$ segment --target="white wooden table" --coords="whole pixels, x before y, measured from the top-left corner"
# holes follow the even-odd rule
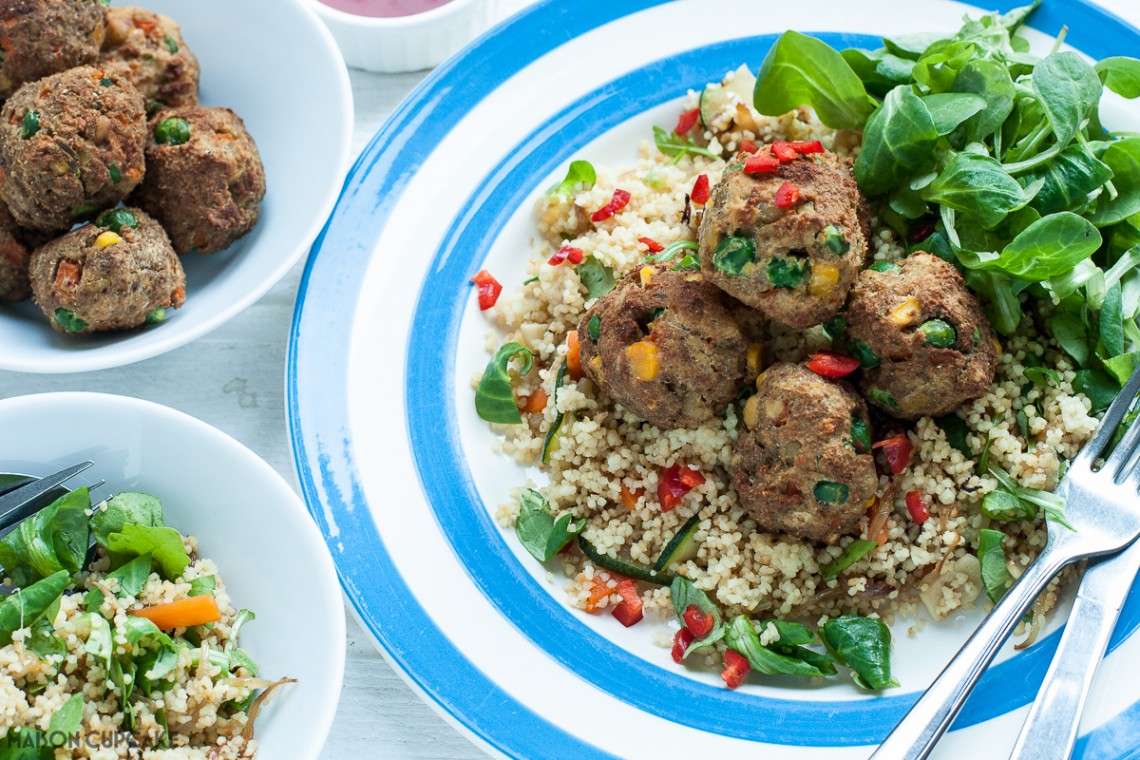
[[[189,345],[159,357],[118,369],[70,375],[38,375],[0,372],[0,397],[42,392],[83,390],[124,394],[164,404],[190,414],[222,430],[255,451],[297,488],[284,410],[284,378],[289,328],[303,265],[299,264],[259,302],[214,332]],[[347,663],[343,689],[336,718],[322,756],[330,760],[354,760],[373,757],[388,760],[477,760],[486,756],[427,707],[375,650],[368,636],[348,612]],[[382,76],[352,69],[351,78],[356,111],[353,151],[357,155],[398,103],[425,77],[425,72]],[[1102,4],[1133,23],[1140,24],[1140,0],[1103,0]],[[530,0],[499,0],[501,18],[526,5]]]

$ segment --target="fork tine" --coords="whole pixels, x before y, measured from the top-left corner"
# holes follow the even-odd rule
[[[1140,425],[1134,422],[1128,428],[1119,442],[1112,451],[1105,454],[1104,471],[1112,475],[1115,482],[1122,482],[1130,468],[1129,466],[1140,440]]]
[[[1094,436],[1071,462],[1070,470],[1081,468],[1091,469],[1092,463],[1103,453],[1115,432],[1140,392],[1140,369],[1136,369],[1125,385],[1120,393],[1106,411]]]
[[[37,510],[29,507],[46,494],[67,480],[92,466],[93,461],[87,461],[52,474],[0,497],[0,531],[6,530]]]

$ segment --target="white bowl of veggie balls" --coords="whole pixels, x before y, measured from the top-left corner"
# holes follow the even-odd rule
[[[345,658],[344,608],[334,566],[318,531],[295,492],[276,471],[243,445],[203,422],[166,407],[128,397],[91,393],[49,393],[0,400],[0,429],[22,431],[0,439],[0,473],[45,476],[89,459],[94,465],[65,483],[72,493],[12,533],[0,534],[0,575],[21,591],[0,593],[0,735],[0,757],[10,757],[11,747],[40,747],[45,740],[76,747],[124,748],[134,744],[133,758],[168,746],[179,757],[316,760],[332,724],[341,688]]]
[[[300,0],[236,3],[219,0],[142,0],[142,7],[97,0],[30,0],[0,6],[0,44],[7,54],[0,75],[0,347],[0,370],[53,373],[95,370],[132,363],[178,347],[214,329],[261,297],[296,264],[316,237],[335,201],[348,164],[353,112],[347,74],[334,41],[311,9]]]

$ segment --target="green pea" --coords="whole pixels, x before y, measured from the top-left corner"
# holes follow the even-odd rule
[[[833,254],[838,255],[846,254],[850,249],[850,244],[845,237],[844,230],[837,225],[828,225],[817,234],[817,238],[821,238],[822,245],[829,249]]]
[[[134,214],[124,208],[116,208],[107,211],[100,215],[96,221],[96,225],[100,227],[104,227],[117,234],[121,231],[122,227],[138,228],[138,219]]]
[[[25,140],[29,139],[40,131],[40,121],[38,112],[29,109],[25,114],[22,120],[21,138]]]
[[[177,54],[179,50],[179,47],[177,43],[173,38],[167,35],[162,39],[165,45],[171,54]]]
[[[856,417],[852,417],[851,426],[850,430],[854,448],[858,454],[865,453],[871,450],[872,441],[870,429],[868,425],[863,419]]]
[[[957,344],[957,331],[948,323],[939,319],[932,319],[925,322],[918,328],[918,332],[923,335],[926,345],[938,348],[947,348]]]
[[[881,273],[886,272],[896,272],[901,271],[901,267],[892,262],[884,261],[876,261],[868,268],[872,271]]]
[[[101,87],[111,87],[114,85],[114,81],[109,78],[102,78],[99,83]]]
[[[802,261],[786,257],[776,256],[771,261],[766,270],[767,277],[776,288],[794,288],[798,286],[808,277],[811,263],[805,260]]]
[[[867,391],[870,398],[881,406],[891,409],[898,409],[898,402],[889,392],[876,388],[872,388]]]
[[[73,333],[80,332],[87,328],[88,323],[70,310],[62,308],[57,308],[54,312],[54,317],[56,321],[65,331]]]
[[[881,361],[871,348],[864,342],[858,339],[851,339],[849,349],[851,354],[860,360],[860,365],[862,369],[873,369],[881,365]]]
[[[163,121],[154,128],[154,136],[157,143],[175,146],[184,144],[190,140],[190,125],[184,118],[172,117]]]
[[[845,484],[824,480],[820,480],[815,486],[813,490],[813,494],[816,500],[822,503],[831,504],[842,505],[846,503],[849,497],[849,489]]]
[[[587,331],[592,340],[597,341],[600,336],[600,318],[598,315],[594,315],[587,324]]]
[[[755,243],[751,238],[740,236],[729,236],[719,243],[714,253],[713,264],[719,270],[730,276],[739,276],[746,266],[754,262],[755,258]]]
[[[167,315],[165,307],[158,307],[146,315],[145,319],[145,323],[150,325],[157,324],[165,321]]]
[[[108,166],[108,172],[110,177],[113,184],[117,184],[121,178],[121,171],[117,166],[112,164]]]
[[[824,330],[830,339],[834,341],[842,338],[846,332],[848,324],[846,317],[842,315],[837,315],[825,322],[823,326]]]

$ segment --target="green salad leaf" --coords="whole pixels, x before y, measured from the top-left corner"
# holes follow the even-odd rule
[[[47,735],[53,746],[63,746],[69,737],[78,733],[82,723],[84,702],[83,693],[75,693],[61,706],[53,713],[50,719]]]
[[[570,163],[565,179],[548,189],[546,194],[568,197],[581,190],[587,190],[593,187],[596,182],[596,171],[590,162],[583,160],[575,160]]]
[[[533,366],[533,351],[515,342],[510,342],[499,348],[489,362],[477,387],[475,397],[475,409],[480,418],[488,422],[506,424],[517,424],[522,422],[512,389],[508,372],[509,364],[513,358],[518,357],[520,362],[519,375],[527,375]]]
[[[1006,535],[1000,531],[989,529],[982,529],[980,533],[977,553],[980,564],[981,576],[987,595],[993,603],[997,603],[1012,584],[1014,579],[1009,571],[1004,550],[1001,544]]]
[[[852,678],[857,685],[868,690],[879,690],[892,686],[899,686],[899,682],[891,676],[890,660],[891,640],[890,630],[882,620],[851,615],[845,615],[826,621],[821,630],[821,636],[827,649],[838,662],[852,670]]]
[[[190,559],[185,549],[182,536],[177,530],[167,527],[152,527],[126,523],[119,532],[109,534],[107,538],[107,548],[117,568],[131,559],[147,554],[151,555],[154,563],[165,579],[172,580],[178,578],[189,563]]]
[[[614,289],[616,282],[613,270],[591,255],[586,257],[581,264],[574,267],[574,271],[587,291],[586,300],[592,300],[608,293]]]
[[[878,542],[862,539],[854,539],[837,558],[820,568],[820,573],[825,580],[832,580],[849,567],[878,547]]]
[[[535,490],[527,488],[522,490],[518,516],[515,523],[516,533],[520,541],[530,554],[541,562],[545,562],[554,556],[585,528],[587,521],[583,518],[575,520],[568,512],[555,520],[551,513],[549,505],[544,496]]]
[[[87,551],[88,539],[88,518],[85,511],[91,507],[88,490],[84,487],[66,493],[31,517],[21,522],[17,528],[0,540],[0,564],[16,586],[24,587],[64,569],[71,575],[80,571]]]
[[[760,67],[754,94],[754,105],[760,113],[773,116],[780,115],[804,105],[812,106],[825,126],[836,128],[860,128],[874,107],[862,82],[842,55],[823,42],[794,31],[786,31],[771,48]]]
[[[31,626],[53,607],[71,584],[71,574],[66,570],[60,570],[30,585],[18,589],[0,601],[0,646],[5,646],[11,643],[13,634],[22,628]]]
[[[695,606],[703,615],[712,616],[713,624],[709,632],[699,639],[695,639],[690,643],[683,656],[687,658],[692,652],[711,646],[725,637],[726,633],[723,618],[719,609],[703,590],[697,588],[688,578],[679,575],[674,577],[670,586],[671,597],[676,615],[682,626],[686,625],[683,615],[690,606]]]
[[[786,675],[804,677],[821,677],[828,674],[816,665],[802,659],[779,653],[761,645],[759,635],[748,616],[739,615],[725,628],[724,635],[726,645],[747,659],[752,668],[758,672],[768,675]]]

